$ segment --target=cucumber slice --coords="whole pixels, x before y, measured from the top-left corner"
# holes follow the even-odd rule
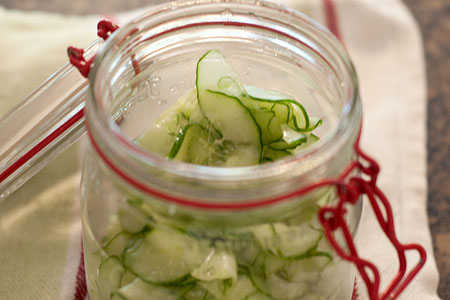
[[[262,143],[265,145],[277,140],[279,140],[282,136],[282,132],[280,126],[279,120],[276,115],[276,112],[272,110],[267,110],[263,108],[258,109],[250,109],[254,117],[256,122],[261,129]]]
[[[294,129],[298,131],[302,131],[306,132],[310,131],[310,120],[305,108],[299,103],[297,101],[291,100],[286,100],[282,101],[290,105],[291,109],[291,118],[289,123]]]
[[[246,299],[250,296],[256,293],[257,291],[255,287],[248,276],[246,275],[241,274],[237,279],[234,285],[228,289],[225,295],[224,300],[237,300]]]
[[[322,124],[322,120],[318,118],[314,118],[310,119],[304,107],[289,96],[275,91],[269,91],[251,86],[246,86],[250,101],[243,100],[243,103],[250,108],[262,131],[262,138],[264,145],[268,144],[271,149],[276,150],[287,150],[292,149],[299,150],[308,146],[319,139],[317,137],[310,139],[307,134]],[[263,110],[269,110],[275,114],[275,118],[267,120],[267,116],[263,115]],[[275,160],[270,155],[266,155],[263,150],[263,162]],[[290,151],[287,155],[292,155]]]
[[[308,291],[308,285],[303,282],[290,282],[281,278],[274,274],[273,274],[268,277],[267,282],[268,288],[271,295],[275,298],[279,300],[293,300],[298,299]]]
[[[307,138],[306,142],[305,142],[298,146],[294,149],[293,148],[292,154],[297,153],[302,150],[309,147],[311,145],[319,140],[319,137],[318,137],[313,134],[306,134]]]
[[[318,211],[319,211],[321,207],[322,206],[318,204],[318,199],[314,199],[312,200],[304,201],[301,206],[298,207],[298,214],[297,214],[289,219],[286,223],[290,225],[299,225],[308,223],[310,225],[315,223],[317,218]]]
[[[111,297],[111,293],[115,291],[120,288],[121,279],[125,270],[119,258],[114,256],[111,256],[102,262],[99,267],[99,273],[97,282],[101,299],[108,299]]]
[[[276,254],[284,258],[295,258],[304,256],[308,254],[313,249],[317,248],[319,242],[322,237],[322,233],[320,231],[310,227],[306,224],[289,226],[282,223],[276,223],[272,226],[274,227],[278,250]]]
[[[249,230],[254,236],[256,240],[259,245],[263,250],[267,250],[271,252],[276,254],[277,252],[278,246],[278,242],[276,237],[274,228],[272,224],[260,224],[262,225],[258,225],[250,227]]]
[[[275,90],[268,90],[264,89],[254,86],[246,85],[245,88],[249,96],[255,100],[260,101],[273,102],[281,100],[293,99],[293,97]]]
[[[316,252],[310,256],[294,260],[287,260],[271,254],[267,254],[264,259],[263,265],[265,277],[268,278],[274,274],[285,280],[290,282],[311,283],[311,284],[315,283],[319,280],[321,271],[332,261],[332,257],[328,253],[322,252]]]
[[[207,257],[206,259],[199,267],[192,271],[191,276],[199,280],[206,281],[220,280],[231,279],[235,281],[237,277],[237,270],[236,259],[234,255],[230,253],[223,251],[217,250]]]
[[[247,239],[237,240],[233,241],[233,249],[236,256],[237,264],[240,266],[246,267],[250,266],[254,264],[257,258],[261,254],[261,250],[255,242],[253,242],[251,238]]]
[[[262,142],[261,139],[261,131],[249,109],[243,105],[238,98],[232,97],[223,93],[204,89],[198,86],[198,99],[201,110],[215,128],[220,128],[224,141],[229,141],[232,145],[232,154],[223,165],[228,167],[254,165],[259,163],[261,159]]]
[[[303,282],[291,282],[281,277],[279,269],[282,269],[285,262],[275,256],[264,257],[263,262],[264,266],[261,265],[250,268],[250,277],[253,284],[261,294],[264,294],[272,299],[283,300],[287,300],[302,299],[300,298],[307,290],[307,284]],[[278,263],[276,267],[269,265],[277,262]],[[270,263],[267,259],[271,258],[273,259]],[[262,266],[266,269],[261,269]],[[268,270],[273,267],[273,270]]]
[[[146,282],[139,278],[136,278],[133,282],[119,289],[116,294],[128,300],[147,300],[151,299],[158,300],[177,300],[184,292],[183,288],[176,288],[170,287],[170,288],[152,284]]]
[[[145,149],[159,154],[164,156],[168,155],[175,141],[180,130],[190,123],[200,123],[203,116],[199,109],[196,94],[196,89],[192,89],[178,99],[176,103],[175,103],[161,114],[148,129],[135,139],[135,143]]]
[[[126,247],[129,242],[129,241],[132,236],[133,235],[127,232],[120,232],[107,243],[104,248],[106,253],[111,256],[119,256],[122,254]]]
[[[297,140],[293,141],[290,143],[285,142],[284,140],[276,141],[273,142],[269,144],[269,148],[273,150],[291,150],[296,149],[296,147],[306,142],[307,141],[307,137],[304,135],[303,135]]]
[[[113,214],[109,218],[108,224],[105,230],[104,237],[102,240],[102,246],[105,247],[115,236],[121,232],[123,232],[123,228],[122,228],[117,214]]]
[[[131,272],[129,270],[125,270],[121,278],[120,285],[122,287],[130,284],[134,281],[135,281],[137,277]]]
[[[134,273],[145,281],[152,283],[161,283],[168,284],[182,281],[210,255],[212,251],[209,247],[201,245],[199,241],[186,235],[174,230],[164,229],[155,229],[145,235],[144,239],[135,247],[128,249],[123,255],[123,259],[124,265]]]
[[[240,98],[246,94],[246,92],[243,86],[240,82],[236,80],[237,76],[237,74],[232,74],[234,75],[223,76],[225,77],[220,78],[218,82],[217,81],[217,90],[231,96]],[[235,77],[232,76],[235,75]]]
[[[272,162],[283,158],[292,155],[290,154],[292,153],[285,149],[279,150],[273,149],[268,146],[263,147],[262,162]]]
[[[294,98],[279,92],[275,91],[268,91],[257,87],[251,86],[246,86],[246,89],[250,97],[257,101],[265,102],[273,102],[285,105],[289,107],[289,112],[287,122],[291,127],[297,131],[304,132],[312,131],[314,129],[310,127],[310,119],[308,114],[305,108],[298,102],[294,100]]]
[[[270,252],[275,255],[279,256],[286,259],[294,259],[302,257],[306,255],[317,247],[322,236],[321,232],[304,224],[298,225],[293,225],[289,226],[282,223],[276,223],[272,224],[266,224],[254,226],[249,230],[253,233],[261,248]]]
[[[303,295],[301,299],[302,300],[327,300],[327,299],[319,295],[313,294],[314,293],[309,293],[304,295]]]
[[[253,294],[248,296],[243,300],[276,300],[274,298],[264,294],[257,292]]]
[[[239,78],[231,66],[225,60],[221,53],[215,50],[211,50],[204,55],[197,63],[197,77],[196,81],[198,102],[201,110],[206,117],[211,123],[213,127],[219,129],[223,136],[223,140],[230,142],[233,153],[222,166],[241,166],[252,165],[260,163],[262,146],[261,131],[255,118],[251,111],[241,102],[242,97],[246,97],[246,92]]]
[[[118,211],[118,215],[121,226],[124,230],[130,233],[138,233],[147,225],[148,217],[145,213],[133,206],[127,203],[120,204]]]
[[[306,134],[300,133],[292,129],[287,125],[282,123],[280,127],[282,131],[282,140],[273,142],[269,144],[269,148],[276,150],[282,150],[293,149],[297,148],[300,144],[306,143],[308,138]]]
[[[283,278],[287,278],[288,277],[283,275],[287,272],[285,272],[285,269],[287,262],[279,257],[269,253],[267,253],[264,258],[263,263],[263,267],[265,276],[268,277],[274,274],[280,274]]]
[[[216,140],[211,133],[203,126],[199,124],[189,124],[180,132],[179,136],[173,146],[168,158],[188,162],[194,164],[201,165],[218,166],[226,162],[233,153],[233,146],[231,142]]]
[[[113,300],[129,300],[125,298],[119,294],[115,293],[112,294],[110,299]]]
[[[253,116],[257,124],[261,130],[261,138],[264,145],[281,138],[282,134],[280,127],[280,122],[281,121],[279,116],[277,116],[278,111],[275,109],[278,105],[265,101],[257,101],[246,95],[242,95],[239,99],[243,105],[247,107]]]
[[[223,299],[224,295],[226,294],[228,289],[232,286],[232,281],[230,280],[215,280],[213,281],[198,281],[197,284],[205,290],[206,290],[208,294],[212,296],[212,299]]]
[[[183,300],[212,300],[215,298],[210,294],[207,291],[197,284],[193,287],[193,288],[187,291],[183,296],[178,299]]]
[[[139,233],[132,235],[125,246],[125,247],[121,255],[122,260],[123,259],[123,255],[128,251],[132,251],[140,246],[144,240],[145,237],[148,231],[143,231]]]
[[[323,120],[319,118],[315,117],[311,117],[310,120],[310,124],[309,131],[311,131],[315,129],[320,126],[323,122]]]
[[[213,151],[211,143],[209,141],[209,135],[207,131],[204,127],[199,124],[188,124],[181,130],[169,154],[169,158],[172,158],[176,160],[202,165],[208,165],[210,156]],[[200,149],[195,149],[198,147]]]
[[[196,80],[197,92],[197,98],[200,99],[199,91],[204,90],[211,90],[220,92],[230,96],[239,98],[246,93],[245,89],[242,84],[239,77],[230,64],[228,63],[220,52],[216,50],[210,50],[200,58],[197,64],[197,76]]]
[[[283,100],[275,100],[255,98],[249,95],[249,99],[245,103],[249,108],[254,109],[266,110],[273,111],[277,120],[281,124],[288,123],[291,117],[291,106]]]
[[[296,282],[303,282],[314,283],[318,281],[320,276],[320,272],[332,261],[332,257],[328,253],[318,252],[312,256],[307,258],[291,261],[285,266],[284,270],[289,281]]]

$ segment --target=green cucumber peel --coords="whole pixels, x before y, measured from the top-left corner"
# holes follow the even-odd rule
[[[110,256],[102,261],[99,266],[98,270],[99,274],[97,282],[100,293],[108,295],[108,297],[111,297],[111,294],[116,290],[120,288],[121,279],[125,271],[125,269],[119,257],[115,256]]]
[[[306,252],[302,254],[294,256],[285,256],[280,253],[277,254],[278,257],[283,260],[288,261],[296,261],[317,257],[325,257],[329,259],[331,262],[334,258],[329,253],[321,251],[317,251],[317,244],[316,246],[310,249]]]
[[[320,138],[314,134],[312,132],[310,135],[310,138],[311,136],[314,140],[315,138],[315,142],[316,141],[320,140]]]
[[[136,278],[134,281],[127,285],[123,286],[113,294],[118,295],[126,299],[134,300],[141,299],[154,299],[177,300],[182,299],[183,295],[185,295],[188,290],[192,288],[191,286],[175,287],[167,287],[150,283],[144,281],[140,278]]]
[[[324,122],[320,119],[311,127],[311,119],[309,115],[303,105],[296,101],[292,99],[266,99],[255,97],[249,94],[249,98],[255,101],[269,103],[273,103],[273,109],[277,105],[285,105],[288,109],[287,119],[286,121],[287,125],[292,119],[292,128],[298,132],[302,132],[306,133],[312,131],[321,125]],[[294,112],[292,105],[296,106],[300,110],[303,117],[305,121],[305,127],[300,127],[298,123],[297,117]]]
[[[177,135],[176,139],[169,153],[168,158],[172,159],[176,156],[184,141],[185,136],[188,129],[197,124],[189,124],[185,126],[184,126]]]
[[[302,105],[298,102],[294,100],[285,100],[283,101],[288,101],[290,105],[294,105],[299,108],[302,113],[305,120],[305,124],[304,128],[302,128],[298,125],[297,118],[294,112],[294,109],[292,108],[293,111],[292,116],[293,121],[295,128],[295,130],[300,131],[307,130],[308,132],[309,128],[310,122],[309,116],[306,110],[303,105]]]
[[[268,103],[272,104],[271,110],[273,111],[277,106],[283,106],[286,108],[287,112],[286,120],[285,123],[288,123],[291,117],[291,108],[289,104],[289,101],[296,101],[289,99],[265,99],[259,98],[249,95],[249,98],[252,100],[257,102]]]
[[[118,292],[114,292],[112,293],[111,294],[111,300],[129,300],[129,299],[125,297]]]
[[[277,105],[285,105],[289,108],[288,111],[287,124],[291,120],[293,121],[294,129],[301,132],[307,132],[312,130],[310,127],[310,119],[308,114],[306,110],[303,105],[296,101],[288,98],[284,99],[264,99],[255,97],[250,95],[249,98],[255,101],[262,102],[273,103]],[[292,105],[296,106],[300,111],[305,121],[305,126],[301,128],[298,124],[297,118],[294,112],[294,109]],[[316,127],[320,125],[319,123]]]
[[[270,149],[277,150],[290,150],[294,149],[298,146],[306,142],[308,137],[304,136],[292,142],[288,143],[286,141],[282,140],[275,141],[269,144],[268,146]]]
[[[124,231],[125,232],[120,232],[113,237],[104,247],[105,252],[109,254],[108,255],[112,256],[116,255],[120,255],[123,253],[127,246],[129,241],[132,236],[132,234]]]
[[[250,271],[249,273],[249,277],[253,285],[257,291],[252,296],[259,293],[262,294],[267,297],[271,300],[278,300],[272,296],[271,293],[270,293],[263,288],[261,282],[258,282],[257,275]],[[248,297],[247,299],[249,299]]]

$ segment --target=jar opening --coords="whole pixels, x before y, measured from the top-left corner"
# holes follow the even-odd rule
[[[92,143],[103,160],[119,175],[137,188],[168,200],[179,199],[188,183],[206,182],[223,185],[219,190],[226,191],[222,199],[233,198],[233,192],[247,189],[251,200],[252,189],[247,188],[256,182],[265,182],[273,192],[268,199],[244,203],[236,199],[233,205],[252,207],[258,202],[265,205],[292,197],[291,193],[278,194],[294,182],[303,186],[325,177],[338,174],[345,166],[346,160],[336,159],[356,137],[359,127],[361,111],[356,76],[352,65],[342,46],[326,29],[304,16],[284,7],[258,1],[208,1],[194,5],[189,1],[181,1],[156,7],[140,18],[121,28],[111,37],[100,52],[90,75],[90,97],[87,107],[87,120]],[[176,100],[177,96],[166,92],[174,87],[181,91],[192,87],[192,78],[195,58],[212,48],[219,48],[244,72],[249,66],[255,70],[253,77],[246,78],[250,84],[266,84],[268,79],[274,88],[308,99],[307,108],[323,115],[327,124],[320,141],[296,155],[271,163],[246,167],[224,168],[194,165],[166,159],[158,155],[145,151],[134,144],[133,140],[149,123],[142,120],[154,118]],[[182,182],[178,190],[168,185],[167,176]],[[136,74],[131,57],[139,64],[142,73]],[[225,200],[211,205],[231,208]],[[265,75],[258,75],[263,68],[270,69]],[[198,193],[199,198],[208,198],[206,194]],[[274,82],[273,77],[288,78]],[[327,163],[332,161],[334,165],[331,169]],[[136,32],[129,36],[130,30]],[[162,172],[166,175],[158,176]]]

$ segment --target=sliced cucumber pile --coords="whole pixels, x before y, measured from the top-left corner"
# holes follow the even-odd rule
[[[158,221],[145,210],[145,203],[131,199],[121,206],[103,243],[104,258],[99,265],[96,284],[102,299],[114,299],[137,300],[143,299],[162,300],[172,299],[177,300],[242,300],[257,299],[278,300],[321,299],[319,295],[315,298],[314,286],[319,280],[322,272],[332,261],[331,255],[319,249],[323,232],[310,226],[314,215],[305,215],[301,223],[295,225],[282,222],[263,224],[211,232],[184,230]],[[130,224],[130,218],[140,217],[139,221]]]
[[[279,92],[266,90],[251,86],[244,86],[237,74],[219,51],[212,50],[203,55],[197,64],[196,87],[184,95],[157,119],[153,125],[136,139],[137,144],[147,149],[173,159],[195,164],[212,166],[231,167],[254,165],[277,160],[295,153],[317,141],[318,137],[311,133],[322,123],[321,119],[310,118],[305,108],[296,100]]]
[[[217,230],[173,227],[147,208],[145,202],[130,198],[111,219],[102,244],[104,257],[100,263],[95,283],[101,299],[130,300],[297,300],[323,299],[314,288],[322,273],[332,261],[331,255],[321,249],[322,232],[311,225],[319,207],[316,202],[293,223],[289,220],[240,228]],[[213,50],[206,53],[197,63],[196,87],[184,95],[158,118],[153,125],[136,139],[136,144],[172,159],[199,165],[229,167],[254,165],[277,160],[293,154],[319,140],[312,132],[321,124],[322,120],[310,118],[305,108],[293,98],[276,91],[270,91],[251,86],[244,86],[239,77],[220,52]]]

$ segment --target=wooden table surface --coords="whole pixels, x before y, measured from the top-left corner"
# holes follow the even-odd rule
[[[428,170],[428,206],[429,222],[433,238],[436,259],[441,276],[439,287],[439,294],[443,300],[450,300],[450,129],[450,0],[404,0],[417,19],[421,29],[425,46],[428,78],[428,115],[427,128],[428,138],[427,142],[428,158],[427,164]],[[136,8],[153,3],[160,3],[166,0],[111,0],[107,1],[101,0],[78,0],[74,1],[58,0],[0,0],[0,6],[25,10],[40,10],[76,14],[103,13],[122,11]]]

